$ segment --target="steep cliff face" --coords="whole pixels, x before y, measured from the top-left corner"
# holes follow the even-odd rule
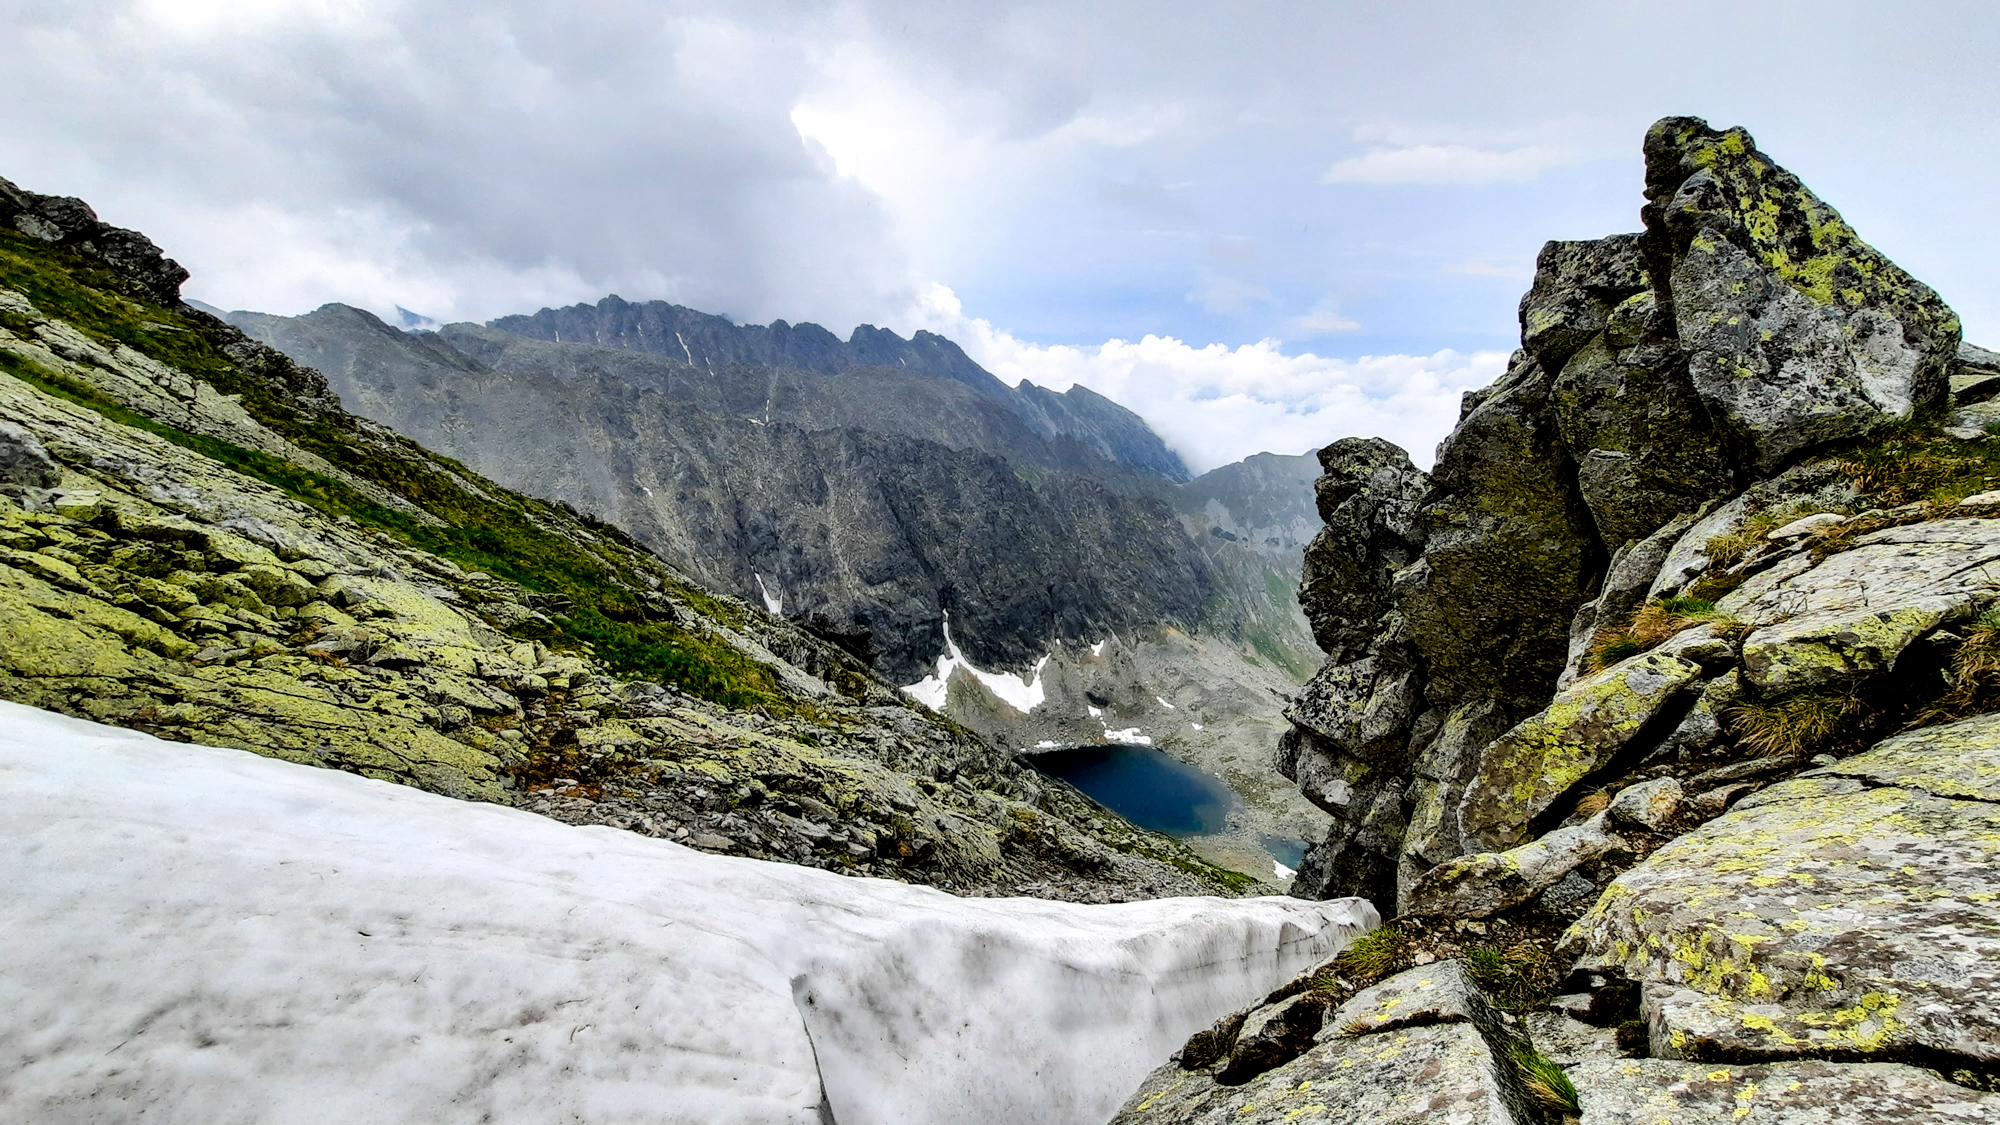
[[[34,196],[0,182],[8,227],[0,227],[0,697],[187,741],[226,746],[728,852],[961,888],[1109,898],[1246,885],[1165,838],[1137,831],[964,731],[909,703],[856,657],[777,614],[709,592],[615,527],[508,489],[342,408],[323,376],[177,299],[180,272],[140,235],[106,229],[81,202]]]
[[[1839,216],[1737,130],[1717,131],[1694,119],[1668,118],[1647,133],[1644,233],[1545,246],[1521,309],[1522,347],[1498,383],[1470,395],[1427,480],[1395,452],[1333,446],[1321,487],[1339,499],[1394,494],[1415,500],[1408,517],[1367,500],[1328,510],[1329,529],[1308,552],[1301,596],[1329,661],[1296,707],[1279,763],[1341,821],[1306,867],[1321,893],[1361,893],[1392,902],[1431,866],[1536,828],[1487,809],[1465,820],[1482,747],[1547,704],[1558,683],[1574,680],[1593,637],[1626,621],[1649,591],[1650,572],[1693,515],[1823,451],[1866,440],[1941,409],[1960,344],[1958,320],[1936,296],[1861,241]]]
[[[489,327],[517,335],[555,342],[577,342],[649,353],[684,362],[691,368],[721,368],[735,363],[758,368],[836,374],[857,368],[891,368],[950,379],[1014,414],[1044,438],[1070,440],[1111,462],[1175,483],[1191,477],[1184,463],[1133,413],[1081,386],[1060,394],[1026,383],[1012,389],[977,365],[952,341],[923,330],[907,341],[890,331],[863,324],[846,343],[817,324],[737,325],[725,318],[658,301],[634,304],[613,296],[596,303],[497,319]]]

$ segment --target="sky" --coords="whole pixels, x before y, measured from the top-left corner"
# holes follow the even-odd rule
[[[1007,382],[1089,386],[1140,412],[1199,472],[1263,450],[1297,454],[1351,434],[1388,436],[1427,466],[1465,391],[1494,379],[1516,341],[1515,309],[1543,241],[1637,230],[1643,130],[1668,113],[1743,126],[1887,254],[1941,292],[1978,342],[2000,343],[2000,212],[1989,200],[2000,157],[2000,7],[1989,3],[1581,2],[1038,3],[857,0],[0,0],[0,175],[32,190],[84,197],[109,221],[145,231],[194,273],[185,293],[221,307],[299,314],[328,301],[470,321],[603,297],[665,299],[751,323],[816,321],[844,335],[859,323],[946,334]]]

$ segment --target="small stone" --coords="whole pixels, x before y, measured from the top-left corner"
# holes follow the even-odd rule
[[[1786,524],[1770,532],[1766,538],[1771,541],[1780,541],[1805,537],[1823,529],[1847,523],[1849,518],[1838,513],[1824,512],[1806,516]]]
[[[1612,800],[1607,810],[1614,823],[1630,828],[1653,833],[1662,833],[1681,810],[1683,803],[1682,786],[1675,779],[1667,777],[1629,787],[1618,793]]]
[[[61,481],[62,467],[48,453],[34,434],[11,422],[0,420],[0,483],[39,488],[53,488]]]
[[[694,834],[686,839],[687,845],[706,851],[726,851],[735,847],[735,842],[726,837],[710,832],[701,832]]]

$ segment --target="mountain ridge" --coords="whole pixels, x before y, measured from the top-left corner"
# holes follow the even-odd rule
[[[735,363],[836,374],[858,367],[898,367],[955,380],[985,398],[1002,403],[1045,436],[1074,438],[1108,460],[1178,484],[1193,478],[1183,461],[1135,413],[1080,385],[1059,393],[1026,382],[1011,388],[973,361],[954,341],[920,328],[908,341],[891,331],[863,323],[845,341],[816,323],[775,321],[768,325],[738,325],[728,318],[657,300],[634,304],[612,294],[597,302],[497,318],[485,323],[488,328],[552,342],[584,343],[647,352],[696,367]]]

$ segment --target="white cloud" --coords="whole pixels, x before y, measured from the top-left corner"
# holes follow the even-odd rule
[[[1573,157],[1561,147],[1542,145],[1526,146],[1502,151],[1457,144],[1421,144],[1398,148],[1376,148],[1363,155],[1339,161],[1324,174],[1321,182],[1383,185],[1402,184],[1476,184],[1498,182],[1526,182],[1546,170],[1572,161]]]
[[[1135,342],[1115,338],[1094,346],[1042,345],[1021,340],[981,318],[967,317],[953,291],[936,284],[922,298],[924,318],[931,329],[957,340],[977,362],[1011,385],[1026,379],[1058,391],[1081,384],[1138,412],[1199,473],[1259,452],[1301,453],[1346,436],[1382,436],[1407,449],[1418,466],[1430,466],[1436,445],[1456,423],[1461,393],[1490,383],[1504,370],[1507,354],[1494,352],[1375,356],[1346,360],[1310,354],[1286,355],[1276,339],[1231,348],[1220,343],[1199,347],[1171,337],[1149,335]]]
[[[1332,297],[1328,296],[1321,299],[1308,313],[1291,321],[1288,327],[1298,338],[1307,339],[1327,334],[1358,331],[1363,327],[1359,322],[1341,313]]]

